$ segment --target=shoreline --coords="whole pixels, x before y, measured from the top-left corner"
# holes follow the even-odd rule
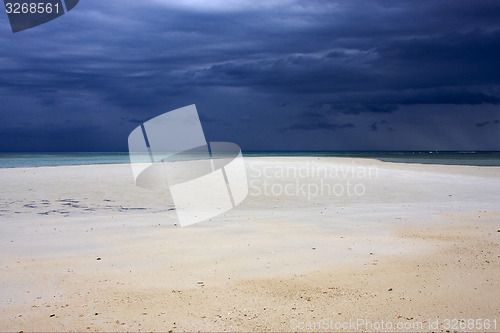
[[[409,151],[407,152],[346,152],[342,153],[292,152],[279,155],[272,152],[257,154],[253,152],[243,153],[243,158],[329,158],[373,160],[387,163],[408,164],[431,165],[469,166],[492,167],[500,167],[500,152],[493,151],[468,153],[462,152],[443,152],[431,154],[429,152],[419,151],[413,152]],[[100,165],[130,164],[129,156],[127,152],[110,153],[83,153],[0,153],[0,158],[3,155],[20,155],[33,156],[24,158],[37,160],[41,157],[46,156],[50,156],[60,159],[73,159],[73,163],[51,162],[56,164],[29,165],[23,165],[14,163],[14,166],[4,166],[0,162],[0,169],[11,168],[19,168],[42,167]],[[111,161],[95,162],[78,162],[78,155],[86,157],[103,158],[114,159]],[[496,156],[488,161],[476,158],[481,155],[489,157]],[[117,156],[121,157],[124,161],[117,163],[116,160]],[[445,158],[450,156],[454,158]]]

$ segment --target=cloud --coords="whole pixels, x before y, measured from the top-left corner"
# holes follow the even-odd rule
[[[384,120],[377,122],[373,122],[370,126],[370,130],[373,132],[377,132],[381,129],[383,128],[386,131],[393,132],[394,130],[392,127],[388,126],[388,122]]]
[[[378,104],[369,100],[369,95],[385,91],[399,103],[405,103],[406,90],[414,90],[421,101],[469,103],[465,95],[481,102],[498,102],[499,97],[471,91],[472,87],[498,83],[500,65],[494,55],[500,53],[500,27],[489,22],[488,7],[492,10],[500,6],[490,1],[482,4],[464,3],[460,9],[452,2],[444,2],[438,6],[420,5],[404,1],[383,6],[358,2],[324,5],[320,2],[290,1],[285,5],[273,1],[270,5],[255,5],[250,2],[216,2],[206,5],[199,1],[180,2],[156,1],[143,4],[126,0],[118,4],[89,1],[70,17],[73,25],[71,40],[62,32],[50,30],[57,25],[44,25],[48,33],[54,33],[45,46],[33,38],[21,36],[26,42],[4,52],[11,68],[22,68],[11,73],[17,80],[6,80],[5,85],[25,87],[29,86],[64,85],[66,89],[92,89],[101,91],[105,98],[125,106],[148,106],[166,94],[183,94],[192,89],[216,86],[254,89],[265,93],[306,94],[330,93],[338,97],[337,103],[352,103],[348,95],[364,94],[364,103]],[[431,20],[432,31],[425,25],[406,22],[408,18],[438,13],[443,15],[440,22]],[[454,20],[465,15],[466,6],[470,12],[487,18],[470,19],[464,26],[453,25]],[[429,96],[418,92],[442,87],[462,89],[463,95],[437,91]],[[32,54],[26,45],[39,45],[39,52]],[[437,8],[442,6],[451,8],[449,14]],[[381,103],[397,104],[390,100]],[[392,23],[379,25],[385,21]]]
[[[496,125],[500,124],[500,120],[495,120],[491,121],[487,121],[476,123],[476,126],[479,127],[483,127],[492,125]]]
[[[4,131],[21,131],[16,125],[21,104],[29,100],[30,108],[22,108],[24,117],[34,122],[32,129],[40,138],[47,138],[42,129],[62,136],[56,127],[47,127],[47,122],[61,124],[60,120],[71,120],[82,125],[83,131],[75,130],[74,141],[85,141],[95,133],[92,126],[108,126],[121,135],[140,122],[159,114],[192,103],[201,104],[216,111],[202,115],[213,133],[228,133],[227,125],[232,123],[235,135],[256,136],[249,128],[265,127],[280,133],[284,126],[288,134],[297,132],[297,138],[316,130],[365,129],[368,133],[375,132],[371,124],[380,132],[384,125],[372,116],[385,117],[391,114],[391,127],[398,128],[398,122],[404,122],[403,111],[414,105],[439,105],[445,110],[470,106],[498,105],[500,101],[500,24],[498,20],[499,2],[490,0],[463,2],[444,0],[437,3],[426,1],[406,1],[388,2],[296,0],[262,2],[248,1],[134,1],[130,0],[114,1],[86,0],[64,17],[26,32],[12,35],[6,21],[0,23],[0,94],[8,96],[2,116]],[[333,117],[340,114],[359,118],[337,121]],[[255,138],[256,145],[269,142],[266,138]],[[112,149],[126,150],[126,141]],[[472,115],[468,124],[482,123]],[[33,143],[10,142],[19,147]],[[228,101],[235,101],[232,108],[227,107]],[[84,109],[90,117],[81,117]]]
[[[363,112],[386,113],[391,113],[398,110],[398,106],[394,104],[371,104],[367,103],[345,102],[322,102],[318,103],[312,104],[309,107],[314,110],[318,110],[324,114],[338,113],[349,114],[359,114]],[[310,115],[314,115],[314,112],[309,112]]]
[[[290,6],[297,5],[297,1],[289,0],[280,0],[261,2],[257,2],[250,0],[211,0],[213,1],[195,0],[172,1],[166,0],[152,0],[152,2],[166,8],[187,11],[208,13],[206,12],[215,13],[228,13],[278,9],[284,9]]]
[[[285,129],[290,130],[303,130],[307,131],[312,130],[333,130],[350,128],[354,128],[355,126],[354,124],[350,123],[339,124],[335,123],[319,121],[318,122],[300,123],[295,124],[290,126]]]

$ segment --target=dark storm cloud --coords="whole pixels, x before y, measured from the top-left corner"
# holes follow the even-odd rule
[[[298,124],[293,125],[286,128],[286,130],[295,130],[293,129],[302,130],[333,130],[349,128],[353,128],[356,126],[355,125],[351,123],[341,124],[333,123],[326,121],[319,121],[315,122],[306,122]]]
[[[338,115],[396,114],[404,107],[415,105],[498,105],[500,101],[500,22],[500,1],[331,1],[272,1],[268,2],[238,1],[118,1],[86,0],[65,16],[35,29],[12,35],[5,16],[0,22],[0,43],[4,46],[0,52],[0,95],[10,96],[2,108],[2,133],[37,133],[45,139],[42,129],[64,137],[57,129],[65,126],[61,119],[63,110],[69,119],[77,120],[88,132],[74,131],[74,143],[87,140],[94,128],[102,128],[113,124],[118,132],[126,135],[136,124],[167,110],[194,103],[219,109],[218,113],[203,114],[205,108],[200,108],[200,116],[213,133],[228,133],[225,127],[229,122],[245,124],[234,135],[250,135],[244,128],[267,126],[269,131],[311,132],[315,129],[352,131],[363,128],[379,133],[384,123],[372,121],[365,126],[353,120],[339,121],[332,118]],[[31,125],[21,126],[15,111],[26,99],[33,103],[21,112],[31,119]],[[226,111],[227,100],[235,100],[236,111]],[[274,111],[274,125],[263,115]],[[472,116],[464,122],[481,123]],[[297,105],[297,101],[304,101],[305,107]],[[121,143],[116,149],[127,148]]]
[[[373,122],[370,126],[370,130],[375,132],[381,130],[389,131],[391,132],[395,130],[393,128],[389,126],[388,122],[384,120],[381,121],[377,122]]]
[[[363,103],[351,102],[322,102],[309,105],[309,106],[313,111],[304,112],[306,116],[313,116],[316,114],[328,114],[336,112],[347,114],[359,114],[362,112],[389,113],[398,110],[398,106],[395,104],[384,104],[380,103],[376,104]]]
[[[50,126],[30,128],[31,127],[14,127],[0,131],[0,140],[5,145],[17,146],[17,151],[24,151],[31,152],[45,149],[46,145],[49,144],[53,151],[72,151],[76,148],[79,150],[92,150],[93,146],[99,145],[103,146],[103,139],[102,134],[97,126],[71,126],[62,127]],[[19,143],[25,143],[30,142],[30,146],[25,148],[23,146],[19,147]],[[78,143],[75,147],[74,137],[79,137]]]
[[[295,6],[245,10],[204,12],[195,8],[172,8],[157,1],[148,2],[142,6],[138,2],[126,1],[115,3],[89,1],[78,15],[72,35],[77,38],[67,40],[62,33],[53,43],[61,43],[52,55],[17,53],[17,62],[32,65],[12,74],[21,77],[28,72],[34,81],[19,83],[25,85],[45,84],[47,79],[66,88],[106,90],[110,99],[129,106],[134,101],[148,104],[147,97],[165,93],[179,93],[197,86],[238,86],[273,91],[300,93],[337,93],[341,92],[422,89],[438,87],[474,86],[497,83],[500,72],[500,66],[497,60],[500,53],[500,29],[489,13],[500,10],[500,5],[495,2],[464,2],[459,7],[453,2],[440,2],[440,6],[432,6],[430,2],[385,2],[368,4],[357,2],[325,5],[321,2],[297,2]],[[469,17],[463,22],[466,12],[478,15],[477,21]],[[132,99],[129,94],[121,93],[124,89],[134,91],[137,97]],[[75,50],[65,56],[64,47]],[[417,18],[431,21],[417,24]],[[449,5],[450,13],[442,9]],[[498,96],[489,97],[498,100]]]
[[[491,121],[488,121],[477,123],[476,124],[477,127],[483,127],[492,125],[496,125],[500,124],[500,120],[495,120]]]

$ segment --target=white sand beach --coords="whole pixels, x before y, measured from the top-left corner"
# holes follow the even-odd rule
[[[241,205],[208,221],[182,228],[177,225],[175,206],[167,192],[146,190],[135,186],[130,165],[98,165],[0,169],[0,331],[377,331],[447,331],[447,320],[462,319],[490,323],[490,331],[500,331],[500,167],[450,166],[388,163],[366,159],[315,157],[245,157],[250,193]],[[475,326],[462,329],[458,320],[456,331],[486,331]],[[355,326],[341,327],[356,321]]]

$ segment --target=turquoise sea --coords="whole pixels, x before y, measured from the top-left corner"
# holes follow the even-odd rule
[[[310,156],[317,157],[321,156],[368,158],[377,159],[383,161],[401,163],[412,163],[433,164],[456,165],[491,166],[500,166],[500,152],[452,152],[448,151],[444,152],[432,151],[248,151],[243,153],[246,156]],[[74,152],[72,153],[0,153],[0,168],[34,167],[49,166],[74,165],[105,164],[123,164],[130,163],[128,152]]]

